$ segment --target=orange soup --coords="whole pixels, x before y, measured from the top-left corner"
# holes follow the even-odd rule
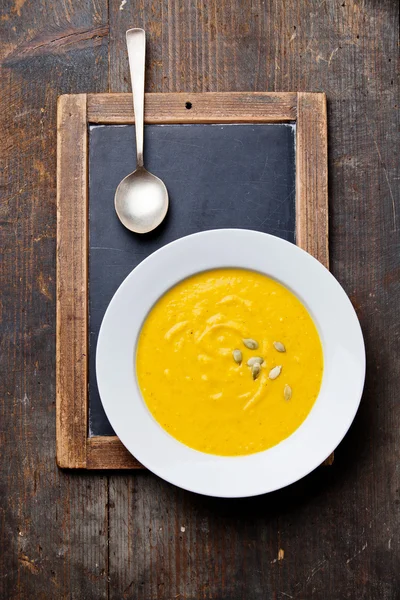
[[[136,360],[136,371],[142,395],[152,415],[167,432],[184,444],[202,452],[228,456],[245,455],[265,450],[277,444],[292,434],[307,417],[319,393],[323,370],[323,352],[316,326],[305,307],[293,293],[276,281],[256,272],[239,269],[218,269],[198,274],[181,282],[166,293],[154,306],[145,321],[139,338]]]

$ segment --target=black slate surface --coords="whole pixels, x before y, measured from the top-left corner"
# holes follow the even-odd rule
[[[89,389],[89,435],[114,435],[113,430],[103,411],[97,388],[95,370],[95,352],[98,333],[105,310],[118,286],[134,267],[153,251],[173,240],[197,231],[219,228],[245,228],[267,232],[294,242],[295,216],[295,126],[288,124],[226,125],[195,124],[191,125],[148,125],[145,130],[145,163],[147,168],[165,181],[170,196],[170,208],[166,221],[152,233],[142,236],[131,233],[121,225],[114,212],[114,195],[118,183],[135,168],[134,126],[91,126],[89,134]]]

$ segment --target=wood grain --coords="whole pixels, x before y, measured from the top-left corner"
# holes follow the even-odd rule
[[[29,0],[3,3],[0,24],[0,125],[1,255],[0,358],[0,598],[17,600],[26,598],[72,600],[198,600],[203,597],[215,600],[327,600],[397,600],[400,587],[399,569],[400,541],[398,448],[400,441],[398,399],[400,326],[398,316],[400,296],[398,81],[399,5],[395,0],[296,1],[194,0],[143,0],[122,5],[120,0],[83,0],[77,3]],[[320,469],[292,487],[267,497],[228,502],[204,498],[178,490],[144,471],[126,472],[104,477],[101,473],[60,471],[55,464],[55,351],[56,97],[62,93],[128,92],[129,82],[124,33],[131,26],[144,26],[149,35],[146,88],[148,92],[299,91],[325,92],[328,99],[330,242],[330,267],[351,298],[361,321],[367,347],[368,363],[365,393],[356,420],[335,454],[335,462],[331,469]],[[24,55],[7,67],[4,58],[27,41],[69,35],[72,27],[77,33],[77,47],[68,44],[37,56]],[[82,32],[108,25],[110,33],[97,40]]]
[[[82,31],[98,28],[107,23],[107,7],[93,0],[72,3],[30,1],[1,3],[0,16],[0,248],[0,598],[9,600],[36,599],[106,599],[108,585],[108,482],[103,475],[68,476],[56,466],[56,392],[55,388],[56,354],[56,180],[57,98],[60,94],[107,91],[108,82],[107,38],[82,40]],[[23,44],[35,39],[61,39],[73,31],[77,34],[74,42],[35,56],[28,52],[8,65],[4,64],[7,56]]]
[[[296,161],[296,243],[320,261],[325,267],[329,269],[328,220],[328,154],[326,98],[325,94],[303,93],[298,93]]]
[[[88,196],[86,94],[63,96],[59,97],[57,128],[58,141],[57,146],[57,309],[56,360],[56,415],[57,463],[60,467],[73,468],[86,468],[87,402],[88,310],[87,282],[88,278]]]
[[[116,436],[95,436],[86,439],[86,451],[87,459],[85,467],[89,469],[136,469],[144,467],[133,457]]]
[[[146,94],[145,105],[145,122],[150,123],[189,123],[193,122],[208,123],[271,122],[292,121],[296,119],[297,105],[297,93],[258,93],[238,92],[236,93],[216,93],[194,94],[180,93],[160,94],[154,93]],[[88,94],[88,121],[93,123],[114,124],[125,124],[134,122],[132,99],[132,94]]]

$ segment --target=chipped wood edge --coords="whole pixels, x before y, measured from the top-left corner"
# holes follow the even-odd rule
[[[143,465],[133,457],[121,442],[117,436],[95,436],[87,439],[87,461],[86,468],[99,470],[102,469],[144,469]]]
[[[87,317],[88,237],[87,217],[88,213],[87,182],[87,117],[86,113],[87,99],[86,94],[60,96],[58,100],[57,123],[57,254],[56,347],[56,457],[58,466],[64,468],[86,468],[87,411],[87,358],[88,340]]]
[[[328,212],[328,154],[327,131],[327,108],[326,95],[322,93],[313,93],[299,92],[297,106],[296,169],[296,241],[297,245],[311,254],[329,270],[329,235]],[[333,464],[334,455],[333,453],[322,463],[328,466]]]
[[[295,121],[297,108],[297,93],[293,92],[278,93],[262,92],[237,92],[229,93],[210,92],[206,93],[147,93],[145,97],[145,123],[199,123],[282,122]],[[116,93],[114,94],[88,94],[88,119],[89,123],[114,124],[130,124],[134,122],[132,95],[127,93]]]

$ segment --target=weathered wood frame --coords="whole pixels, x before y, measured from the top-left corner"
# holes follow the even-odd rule
[[[58,104],[57,137],[57,322],[56,361],[56,399],[57,465],[63,468],[94,469],[133,469],[143,467],[130,454],[116,436],[88,437],[88,183],[88,123],[107,124],[129,124],[134,122],[131,94],[79,94],[60,96]],[[296,122],[296,243],[329,268],[328,236],[327,137],[326,95],[322,93],[237,93],[166,94],[146,94],[145,120],[148,123],[263,123]]]

